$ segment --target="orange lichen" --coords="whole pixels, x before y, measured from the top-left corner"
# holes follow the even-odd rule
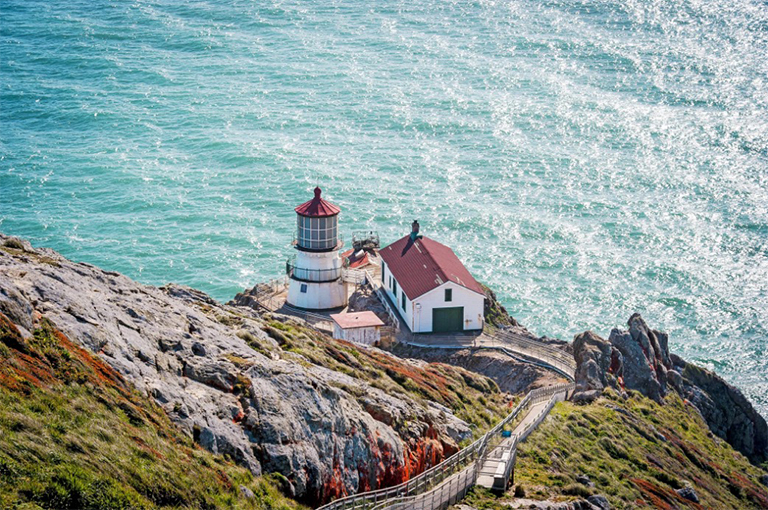
[[[0,341],[9,349],[10,355],[4,359],[0,365],[0,381],[8,390],[27,392],[34,388],[47,386],[61,381],[68,382],[87,382],[114,387],[124,393],[130,391],[121,376],[103,361],[93,356],[84,349],[71,342],[64,334],[57,330],[45,319],[41,319],[41,327],[35,331],[34,337],[27,340],[22,337],[17,327],[4,315],[0,313]]]
[[[649,481],[637,478],[634,478],[629,480],[638,488],[645,499],[646,503],[650,503],[653,507],[664,510],[671,510],[683,506],[687,506],[696,509],[704,508],[701,505],[687,499],[683,498],[672,489],[668,489]]]
[[[153,455],[160,460],[166,458],[158,451],[147,444],[144,440],[137,436],[132,436],[131,439],[143,450]]]

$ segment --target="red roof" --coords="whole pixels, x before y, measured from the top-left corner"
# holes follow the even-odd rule
[[[355,255],[354,248],[342,253],[342,258],[349,260],[349,268],[353,269],[363,267],[370,263],[368,252],[364,252],[362,256],[358,258]]]
[[[383,326],[384,322],[374,313],[370,311],[363,311],[363,312],[332,314],[329,316],[343,329],[349,329],[366,327]]]
[[[306,202],[295,208],[295,212],[303,216],[314,217],[324,217],[333,216],[339,214],[341,210],[339,207],[321,198],[321,189],[317,186],[314,190],[314,197],[311,201]]]
[[[411,241],[412,236],[408,235],[380,250],[379,254],[409,299],[414,299],[438,287],[444,283],[450,281],[480,294],[484,294],[482,287],[473,277],[450,248],[429,238],[425,237]]]

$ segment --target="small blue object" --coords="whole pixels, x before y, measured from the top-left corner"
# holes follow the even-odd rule
[[[507,438],[507,437],[511,437],[512,433],[511,431],[507,430],[503,430],[502,433],[502,437]]]

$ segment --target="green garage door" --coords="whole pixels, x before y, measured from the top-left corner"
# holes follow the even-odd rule
[[[452,332],[463,331],[463,307],[453,307],[449,308],[434,308],[432,316],[433,322],[433,332]]]

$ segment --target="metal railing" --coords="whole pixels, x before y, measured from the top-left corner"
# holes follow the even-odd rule
[[[367,232],[358,232],[353,234],[352,239],[352,245],[354,250],[367,249],[379,249],[380,245],[380,239],[377,231],[369,231]]]
[[[526,362],[532,363],[558,372],[569,380],[574,380],[576,367],[575,361],[570,353],[528,337],[511,332],[503,330],[492,334],[472,335],[456,334],[452,335],[414,334],[408,331],[402,331],[399,337],[404,344],[427,348],[451,348],[455,349],[472,348],[483,348],[500,350],[511,356]]]
[[[248,306],[258,305],[270,311],[276,309],[275,297],[286,289],[288,285],[288,278],[284,276],[272,279],[266,282],[260,283],[255,286],[250,294],[242,295],[242,298]]]
[[[507,443],[502,450],[496,450],[495,456],[507,454],[507,462],[501,475],[504,480],[504,488],[510,477],[516,456],[516,448],[546,416],[554,404],[574,389],[573,382],[530,391],[516,407],[481,438],[444,461],[401,484],[395,486],[341,498],[321,507],[320,510],[338,510],[394,508],[398,509],[431,510],[442,509],[459,501],[476,482],[481,470],[481,464],[490,452],[494,452],[501,441],[500,433],[502,429],[534,405],[549,398],[550,402],[540,411],[535,419],[517,436]],[[477,347],[499,349],[511,355],[524,356],[530,362],[558,371],[573,381],[576,365],[571,355],[565,351],[510,331],[501,330],[479,342]],[[361,276],[358,272],[345,275],[349,280],[363,278],[359,283],[368,283],[386,309],[395,328],[399,329],[400,318],[392,308],[382,288],[381,282],[364,268]],[[285,304],[286,311],[316,325],[330,326],[330,317],[298,309]],[[266,284],[265,289],[278,288],[282,281],[277,279]],[[447,335],[442,339],[446,342],[456,341],[456,336]],[[287,273],[291,276],[291,261],[287,261]],[[342,269],[330,271],[338,271],[340,277]]]
[[[342,277],[342,269],[341,267],[329,269],[309,269],[296,266],[294,259],[288,259],[286,262],[286,275],[295,280],[306,282],[317,283],[330,282],[335,281]]]
[[[502,428],[520,416],[522,412],[531,406],[556,394],[568,393],[575,386],[571,383],[532,390],[526,396],[509,414],[479,439],[442,462],[401,484],[391,487],[358,494],[339,499],[321,507],[319,510],[338,510],[392,508],[445,508],[441,506],[407,506],[415,503],[413,497],[427,493],[458,473],[464,478],[468,485],[448,481],[448,492],[429,501],[442,505],[447,501],[454,501],[476,482],[479,471],[479,465],[489,448],[494,448]],[[471,471],[471,475],[461,474],[468,469]]]
[[[300,318],[304,320],[315,327],[322,326],[322,329],[332,329],[333,325],[333,320],[328,316],[308,311],[294,307],[285,302],[281,307],[280,310],[292,316]]]
[[[344,269],[343,274],[343,281],[348,283],[352,283],[356,285],[361,285],[365,283],[368,279],[367,271],[360,269]]]
[[[525,356],[541,361],[565,375],[572,380],[575,378],[576,362],[572,355],[568,352],[521,335],[509,331],[501,330],[490,336],[495,340],[499,341],[502,346],[508,348],[512,351]]]

